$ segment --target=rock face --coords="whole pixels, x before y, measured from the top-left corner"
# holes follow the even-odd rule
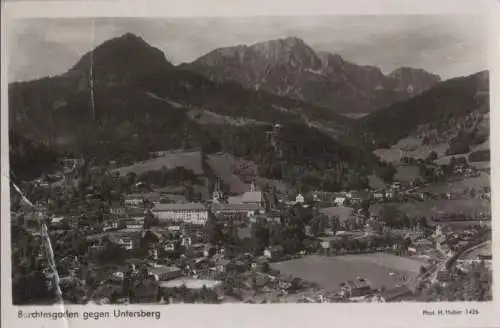
[[[327,108],[340,113],[369,113],[388,106],[396,102],[408,99],[430,88],[441,81],[438,76],[420,69],[400,68],[387,75],[383,74],[378,67],[357,65],[344,60],[340,55],[323,52],[316,52],[302,40],[297,38],[287,38],[258,43],[248,46],[243,45],[217,49],[210,52],[191,63],[180,65],[181,68],[191,70],[202,74],[213,80],[220,81],[235,81],[247,88],[267,91],[279,95],[295,98]]]

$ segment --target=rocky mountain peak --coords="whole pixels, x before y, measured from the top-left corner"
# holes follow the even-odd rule
[[[432,87],[441,81],[438,76],[422,70],[403,67],[386,76],[379,67],[360,65],[350,62],[338,54],[326,52],[316,52],[299,37],[287,37],[244,46],[229,47],[212,51],[189,64],[185,64],[183,68],[200,73],[214,80],[222,81],[226,80],[235,81],[247,88],[262,90],[276,94],[301,100],[339,112],[369,113],[414,96]]]
[[[268,61],[272,64],[282,64],[286,65],[289,64],[293,66],[305,68],[318,68],[321,64],[321,62],[312,48],[311,48],[301,39],[294,37],[289,37],[280,39],[257,43],[249,47],[250,50],[254,52],[263,59]]]
[[[345,61],[341,55],[323,51],[319,51],[321,52],[317,52],[317,56],[318,56],[322,63],[323,67],[332,66],[338,66],[343,65]]]

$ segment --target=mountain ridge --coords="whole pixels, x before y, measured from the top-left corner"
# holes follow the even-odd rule
[[[237,82],[225,81],[213,81],[200,74],[171,64],[160,51],[139,39],[128,36],[107,41],[82,57],[72,69],[62,75],[25,82],[9,84],[9,128],[24,139],[45,141],[46,148],[85,157],[90,154],[103,160],[112,160],[125,165],[148,158],[150,151],[183,148],[200,148],[206,151],[226,151],[254,161],[263,167],[264,176],[296,182],[302,172],[309,172],[306,180],[315,185],[330,185],[333,191],[343,186],[350,189],[348,181],[356,181],[356,187],[366,188],[366,176],[374,172],[378,164],[368,145],[373,140],[382,141],[391,140],[415,128],[422,120],[416,119],[422,106],[427,121],[441,120],[434,112],[460,105],[458,112],[465,113],[477,103],[468,99],[477,88],[474,81],[462,83],[444,82],[414,98],[419,99],[416,106],[413,102],[404,101],[395,105],[398,109],[384,109],[360,121],[349,119],[326,108],[295,99],[260,90],[249,90]],[[285,132],[284,158],[288,162],[282,166],[279,159],[266,145],[267,132],[275,123],[281,123]],[[311,52],[305,51],[285,57],[291,61],[322,65],[309,58]],[[300,41],[292,39],[277,45],[279,51],[274,54],[280,66],[282,54],[281,49],[290,49],[301,45]],[[29,168],[29,163],[25,163],[24,150],[10,148],[18,166]],[[129,46],[140,55],[114,59]],[[216,113],[219,120],[203,122],[199,113]],[[89,82],[91,53],[95,60],[92,69],[93,85]],[[246,118],[246,125],[232,125],[226,123],[240,119]],[[344,86],[362,94],[363,90],[352,83]],[[369,68],[369,74],[379,75],[377,68]],[[329,60],[345,62],[338,56],[332,56]],[[349,74],[349,66],[344,64],[342,72]],[[48,160],[54,156],[47,154]]]
[[[489,112],[489,71],[484,70],[468,76],[449,79],[413,98],[392,105],[385,109],[362,118],[357,123],[357,128],[351,133],[362,135],[367,144],[373,143],[382,148],[387,148],[400,140],[416,132],[419,125],[426,124],[432,125],[434,130],[442,130],[449,127],[450,121],[461,120],[476,112],[482,115]],[[455,123],[460,126],[465,123]]]
[[[235,81],[250,89],[263,90],[279,95],[298,99],[342,113],[369,113],[388,106],[396,102],[408,99],[428,89],[442,81],[439,76],[420,69],[405,67],[398,68],[386,75],[376,66],[358,65],[345,60],[342,56],[323,51],[316,52],[301,39],[294,37],[290,37],[251,44],[218,48],[207,53],[190,63],[183,63],[177,67],[194,71],[216,81]]]
[[[159,118],[166,119],[183,116],[182,111],[205,109],[210,112],[234,118],[245,117],[270,124],[298,120],[310,125],[323,123],[328,129],[334,130],[348,124],[349,120],[326,110],[297,100],[281,97],[262,91],[245,89],[235,82],[214,82],[192,71],[186,71],[172,65],[160,50],[151,46],[141,38],[128,33],[119,37],[108,40],[82,56],[72,68],[60,75],[24,82],[16,82],[9,84],[9,97],[10,127],[32,139],[38,139],[56,143],[75,139],[80,129],[94,131],[103,130],[111,133],[115,130],[123,129],[132,134],[137,133],[145,123],[140,115],[149,116],[149,124],[157,123]],[[169,99],[165,104],[146,95],[152,93],[160,99]],[[126,133],[122,130],[119,135]],[[137,128],[132,127],[135,123]]]

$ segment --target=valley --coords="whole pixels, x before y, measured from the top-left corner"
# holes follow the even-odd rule
[[[454,280],[470,283],[476,301],[488,301],[491,248],[479,246],[491,239],[491,185],[489,131],[489,72],[443,80],[439,76],[417,68],[402,67],[384,75],[379,68],[354,64],[333,53],[316,52],[302,40],[294,37],[261,42],[251,45],[215,49],[190,63],[173,66],[167,55],[137,36],[130,33],[107,40],[90,51],[64,74],[9,85],[9,137],[10,144],[13,298],[15,304],[44,304],[58,299],[77,304],[196,303],[372,302],[462,300],[470,294],[455,291]],[[51,279],[40,247],[49,240],[53,244],[56,273],[61,276],[61,286],[45,287]],[[47,232],[49,239],[37,238]]]

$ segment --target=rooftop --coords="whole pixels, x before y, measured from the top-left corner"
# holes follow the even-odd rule
[[[260,204],[254,203],[248,203],[246,204],[214,204],[213,209],[217,211],[252,211],[261,209],[261,208]]]
[[[125,196],[126,199],[159,199],[160,197],[159,193],[157,192],[147,192],[143,193],[132,193]]]
[[[155,204],[153,211],[157,212],[166,211],[171,211],[190,210],[206,210],[206,206],[200,203],[161,203],[159,204]]]
[[[249,192],[245,192],[242,196],[242,202],[245,203],[258,203],[262,202],[262,192],[260,191],[251,191]]]

